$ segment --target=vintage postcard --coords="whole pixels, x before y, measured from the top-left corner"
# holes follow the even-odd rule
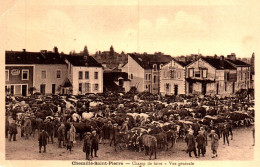
[[[260,39],[259,2],[255,0],[251,1],[237,0],[198,0],[194,1],[180,0],[149,1],[145,0],[115,0],[105,1],[77,0],[73,1],[61,0],[47,0],[43,1],[27,0],[0,1],[0,41],[2,70],[1,75],[2,88],[1,97],[2,114],[1,155],[0,166],[25,166],[29,165],[44,166],[48,165],[83,166],[208,166],[229,166],[233,165],[256,166],[258,152],[256,138],[257,120],[255,112],[257,108],[257,76],[256,78],[258,45]]]

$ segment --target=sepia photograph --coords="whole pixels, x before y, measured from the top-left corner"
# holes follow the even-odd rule
[[[61,0],[47,0],[43,1],[27,0],[1,1],[0,14],[0,43],[2,52],[1,59],[5,73],[2,78],[5,92],[2,92],[2,101],[5,108],[2,117],[4,149],[2,153],[5,160],[42,160],[69,161],[71,165],[130,165],[134,166],[157,165],[192,166],[194,162],[255,161],[255,57],[258,53],[259,31],[260,23],[258,17],[258,1],[231,0],[165,1],[144,0],[122,1],[117,0],[105,1],[77,0],[73,1]]]

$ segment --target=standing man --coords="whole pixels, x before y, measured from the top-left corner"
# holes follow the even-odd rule
[[[11,124],[9,126],[9,133],[10,135],[9,140],[10,142],[13,136],[13,141],[16,141],[16,134],[18,133],[17,130],[17,123],[16,125],[15,121],[11,121]]]
[[[76,142],[75,138],[76,136],[76,130],[73,124],[74,123],[70,123],[70,127],[68,135],[68,140],[71,144],[72,147],[74,142],[75,144]]]
[[[113,128],[112,131],[112,138],[110,142],[110,147],[113,141],[114,142],[114,146],[116,146],[115,142],[116,144],[116,136],[117,136],[119,132],[118,125],[119,124],[115,123]]]
[[[205,156],[206,148],[206,143],[205,138],[203,134],[203,131],[199,131],[198,133],[199,133],[197,136],[196,140],[197,142],[198,154],[199,158],[201,153],[203,157]]]
[[[42,145],[44,147],[44,151],[42,152],[46,152],[47,138],[48,140],[48,133],[43,129],[39,136],[38,140],[39,142],[39,153],[41,153],[41,151]]]
[[[64,124],[62,123],[58,129],[57,134],[58,132],[58,140],[59,146],[57,147],[61,148],[61,144],[63,141],[63,147],[65,144],[64,145],[65,137],[65,133],[66,129]]]
[[[29,139],[29,135],[31,134],[32,128],[31,121],[27,115],[25,118],[24,127],[23,125],[25,135],[25,139]]]
[[[211,137],[211,149],[213,154],[212,158],[214,158],[218,156],[217,154],[217,150],[219,145],[219,137],[215,132],[215,130],[211,130],[211,132],[209,136]]]
[[[89,132],[87,132],[85,138],[84,139],[83,152],[87,153],[86,154],[86,160],[90,160],[90,156],[89,158],[91,147],[91,141],[90,137],[91,133]]]
[[[195,157],[198,158],[196,150],[195,142],[196,144],[195,138],[193,134],[193,132],[194,131],[190,130],[185,139],[185,140],[187,143],[188,147],[189,157],[193,157],[191,156],[191,152],[194,152]]]
[[[228,140],[229,134],[229,130],[226,124],[224,124],[223,133],[223,141],[224,143],[223,144],[225,145],[225,139],[227,141],[228,147],[229,145],[229,138]]]
[[[5,120],[5,137],[8,139],[9,123],[8,116],[9,115],[4,116],[6,117]]]
[[[99,138],[95,130],[92,132],[91,141],[91,156],[93,159],[93,151],[94,149],[95,157],[99,157],[97,155],[98,146],[99,142]]]

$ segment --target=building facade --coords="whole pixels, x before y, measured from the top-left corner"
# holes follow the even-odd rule
[[[221,58],[204,57],[192,63],[186,67],[186,86],[187,94],[191,94],[214,95],[222,95],[227,96],[235,93],[235,84],[237,79],[236,76],[236,68],[230,64],[225,60],[223,56],[219,57]]]
[[[74,95],[82,95],[88,93],[103,93],[103,70],[102,65],[97,62],[93,57],[89,56],[76,56],[66,55],[65,58],[65,62],[67,63],[68,67],[68,80],[70,81],[71,85],[70,90],[71,88],[71,92],[68,92]],[[67,88],[63,86],[62,88],[63,90],[61,91],[66,92]]]
[[[39,52],[28,52],[25,50],[21,51],[6,51],[6,57],[5,72],[6,76],[5,80],[6,86],[6,92],[13,95],[26,96],[32,93],[38,92],[42,94],[55,94],[59,93],[59,87],[67,76],[67,66],[60,56],[56,47],[54,52],[48,52],[44,50]]]
[[[186,76],[185,69],[185,64],[182,62],[177,61],[175,60],[171,60],[171,61],[162,67],[160,73],[160,93],[163,95],[173,95],[186,94],[186,79],[185,74]]]

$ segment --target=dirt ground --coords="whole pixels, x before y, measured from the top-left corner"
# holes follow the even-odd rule
[[[187,153],[185,151],[186,147],[186,143],[181,139],[179,139],[172,149],[168,151],[159,150],[157,154],[157,160],[197,160],[201,161],[218,160],[241,160],[239,161],[248,160],[254,160],[254,146],[252,146],[253,143],[251,127],[244,127],[242,128],[234,129],[234,136],[233,140],[230,140],[230,146],[224,145],[222,137],[219,142],[218,157],[216,158],[211,158],[212,156],[210,146],[210,141],[208,142],[207,151],[205,157],[195,158],[196,157],[189,158]],[[9,142],[6,138],[6,160],[85,160],[85,153],[82,152],[83,145],[83,141],[76,140],[78,142],[74,145],[72,153],[71,153],[64,148],[58,148],[58,142],[56,137],[54,140],[54,144],[47,144],[47,153],[39,153],[37,137],[37,131],[35,137],[30,137],[28,141],[21,137],[20,132],[20,128],[17,128],[19,132],[17,136],[17,141],[13,142],[14,141]],[[135,152],[131,150],[127,150],[125,147],[122,151],[118,149],[116,153],[113,147],[111,147],[106,143],[105,145],[101,144],[99,146],[98,157],[92,160],[147,160],[150,158],[144,155],[144,151],[140,152]]]

